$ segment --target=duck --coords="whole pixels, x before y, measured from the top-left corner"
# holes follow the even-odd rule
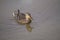
[[[17,11],[18,12],[13,12],[13,17],[15,17],[16,21],[21,24],[30,24],[32,22],[32,18],[30,13],[28,12],[24,13],[26,14],[20,12],[19,8]]]
[[[19,9],[17,11],[13,12],[13,16],[18,23],[21,24],[25,24],[26,25],[26,29],[30,32],[32,31],[32,26],[31,28],[30,24],[32,21],[32,17],[30,13],[29,12],[23,13],[21,13]]]

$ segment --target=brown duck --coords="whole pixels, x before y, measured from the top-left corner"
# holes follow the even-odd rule
[[[13,16],[19,24],[25,24],[27,29],[27,30],[31,32],[32,30],[31,26],[30,25],[31,21],[32,23],[32,18],[30,13],[28,12],[24,13],[26,14],[20,12],[19,8],[17,11],[18,12],[13,12]]]

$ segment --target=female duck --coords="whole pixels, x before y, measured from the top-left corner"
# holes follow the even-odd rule
[[[22,13],[21,14],[19,9],[18,8],[17,12],[13,12],[13,16],[14,16],[18,23],[23,24],[30,24],[32,20],[31,13],[30,15],[27,11],[26,14]]]

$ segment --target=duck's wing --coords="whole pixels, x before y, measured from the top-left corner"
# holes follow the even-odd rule
[[[19,16],[20,21],[21,19],[25,19],[26,18],[24,13],[20,13]]]

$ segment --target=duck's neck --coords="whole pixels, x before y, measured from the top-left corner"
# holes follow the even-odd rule
[[[18,16],[20,14],[20,10],[18,8]]]

